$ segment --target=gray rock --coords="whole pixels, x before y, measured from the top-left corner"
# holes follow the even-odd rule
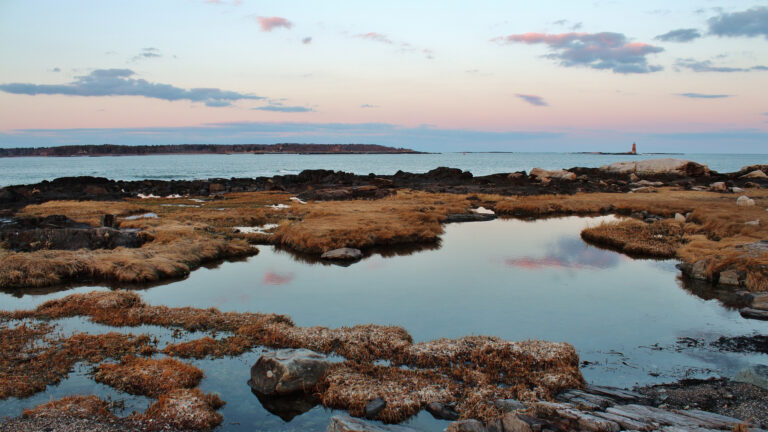
[[[476,222],[487,221],[492,220],[497,218],[496,214],[479,213],[456,213],[446,215],[446,220],[445,218],[444,223],[471,222]]]
[[[382,425],[368,422],[364,420],[351,417],[345,414],[340,414],[332,417],[326,429],[326,432],[419,432],[415,429],[397,425]]]
[[[527,423],[521,419],[514,413],[507,413],[502,417],[501,422],[503,426],[503,432],[531,432],[532,430],[531,426]]]
[[[639,176],[664,174],[695,177],[709,174],[709,168],[705,166],[692,161],[666,158],[664,159],[655,159],[636,161],[617,162],[600,167],[601,171],[618,174],[627,174],[634,173]]]
[[[752,384],[768,391],[768,366],[762,365],[754,365],[742,370],[734,377],[734,381]]]
[[[750,297],[751,297],[750,301],[751,307],[755,309],[768,310],[768,293],[750,293]]]
[[[362,258],[362,253],[359,249],[351,248],[340,248],[325,252],[321,255],[321,259],[338,260],[357,260]]]
[[[379,397],[370,401],[366,404],[365,411],[365,417],[369,419],[374,419],[381,411],[385,409],[386,405],[386,401],[382,398]]]
[[[268,353],[261,356],[251,369],[251,377],[249,384],[254,391],[262,395],[283,395],[301,392],[312,391],[332,363],[324,355],[305,349],[283,349]]]
[[[472,419],[469,420],[464,420],[453,422],[450,424],[446,430],[446,432],[488,432],[482,422]]]
[[[426,410],[434,417],[438,419],[451,420],[458,420],[459,414],[451,406],[438,402],[431,402],[426,405]]]
[[[720,273],[719,278],[719,285],[735,286],[740,286],[740,280],[744,278],[738,273],[740,272],[733,270],[727,270]]]
[[[677,222],[685,223],[686,221],[686,217],[683,215],[679,213],[675,213],[674,220]]]
[[[692,265],[690,275],[693,279],[706,280],[708,279],[706,271],[708,264],[705,260],[699,260]]]
[[[739,178],[752,179],[761,179],[768,178],[768,174],[767,176],[763,171],[759,170],[755,170],[746,174],[739,177]]]
[[[743,193],[744,191],[744,189],[737,187],[732,187],[728,189],[733,193]]]
[[[518,410],[522,410],[526,408],[525,404],[515,399],[499,399],[493,402],[495,406],[505,412],[510,412]]]
[[[727,189],[725,182],[716,182],[711,184],[710,183],[709,187],[711,191],[725,192]]]
[[[745,318],[763,320],[768,321],[768,310],[757,309],[753,308],[743,308],[739,310],[741,316]]]
[[[737,206],[744,207],[751,207],[755,205],[755,204],[754,200],[744,195],[738,197],[736,201]]]

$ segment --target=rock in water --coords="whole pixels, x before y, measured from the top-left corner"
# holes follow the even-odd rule
[[[438,419],[453,420],[458,420],[459,414],[450,406],[443,404],[439,402],[431,402],[426,405],[426,410],[434,417]]]
[[[342,414],[332,417],[326,429],[326,432],[418,432],[417,430],[408,427],[395,425],[381,425],[368,422],[364,420],[351,417],[345,414]]]
[[[380,397],[370,401],[366,404],[365,411],[365,417],[369,419],[374,419],[386,406],[386,401]]]
[[[734,381],[748,383],[762,388],[768,390],[768,366],[762,365],[754,365],[742,370],[734,377]]]
[[[637,161],[617,162],[600,167],[600,170],[608,173],[619,174],[629,174],[633,173],[639,176],[648,175],[673,175],[695,177],[708,175],[710,171],[707,166],[692,161],[668,158]]]
[[[357,260],[362,258],[362,253],[359,249],[351,248],[340,248],[325,252],[321,255],[321,259],[338,260]]]
[[[306,349],[282,349],[262,355],[251,369],[251,377],[249,384],[254,391],[263,395],[282,395],[312,391],[332,363],[325,356]]]

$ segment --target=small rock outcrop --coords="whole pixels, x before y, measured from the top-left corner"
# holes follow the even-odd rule
[[[251,378],[248,383],[257,394],[269,396],[274,395],[283,395],[311,391],[316,385],[331,365],[331,363],[325,356],[306,349],[281,349],[261,356],[251,369]]]
[[[362,253],[359,249],[351,248],[340,248],[332,250],[326,252],[321,255],[321,259],[334,260],[357,260],[362,258]]]
[[[352,417],[344,414],[340,414],[332,417],[326,429],[326,432],[418,432],[417,430],[408,427],[396,425],[382,425],[368,422],[364,420]]]
[[[741,176],[738,178],[747,179],[764,179],[768,178],[768,174],[767,176],[762,170],[754,170],[750,172]]]
[[[614,174],[634,174],[638,176],[657,175],[669,175],[693,177],[697,177],[709,175],[710,171],[707,166],[692,161],[668,158],[662,159],[655,159],[636,161],[617,162],[600,167],[601,171]]]
[[[576,180],[577,176],[575,173],[565,170],[547,170],[540,168],[533,168],[530,172],[530,176],[534,177],[538,180],[541,181],[545,179],[554,179],[571,181]]]

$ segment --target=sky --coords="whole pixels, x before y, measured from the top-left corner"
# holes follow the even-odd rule
[[[0,148],[81,144],[264,143],[290,142],[383,144],[425,151],[627,151],[635,141],[640,152],[768,153],[768,0],[584,1],[374,1],[139,0],[0,0]]]

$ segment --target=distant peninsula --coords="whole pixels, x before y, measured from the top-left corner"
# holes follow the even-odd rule
[[[66,157],[89,156],[125,156],[175,154],[241,154],[245,153],[260,154],[422,154],[410,149],[390,147],[372,144],[313,144],[279,143],[277,144],[184,144],[160,145],[117,145],[113,144],[91,145],[71,145],[51,147],[23,148],[0,148],[0,157]]]

